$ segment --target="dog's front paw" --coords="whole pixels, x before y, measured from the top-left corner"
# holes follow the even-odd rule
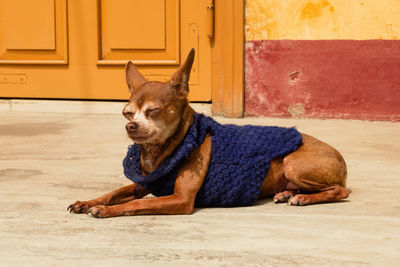
[[[87,201],[76,201],[76,202],[68,206],[67,210],[74,213],[87,213],[88,209],[91,207]]]
[[[88,214],[96,218],[105,218],[111,217],[115,216],[113,215],[111,207],[102,205],[98,205],[91,208],[87,211],[87,215]]]

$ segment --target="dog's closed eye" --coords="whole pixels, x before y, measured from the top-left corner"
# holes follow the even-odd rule
[[[147,109],[145,113],[146,115],[146,117],[151,117],[157,115],[161,110],[160,108],[156,107],[155,108],[151,108]]]
[[[124,111],[123,114],[123,116],[129,120],[133,118],[135,113],[126,111]]]

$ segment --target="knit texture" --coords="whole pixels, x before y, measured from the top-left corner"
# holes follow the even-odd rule
[[[296,150],[302,141],[301,134],[294,128],[289,128],[247,125],[243,126],[231,125],[223,125],[204,115],[195,113],[194,120],[183,141],[165,161],[161,163],[159,167],[150,174],[143,177],[140,164],[140,146],[136,144],[129,146],[127,155],[123,162],[125,176],[132,181],[140,184],[148,191],[156,196],[163,196],[173,194],[175,181],[179,170],[192,151],[202,144],[207,134],[211,134],[212,144],[212,153],[208,171],[202,186],[196,197],[195,206],[200,207],[209,206],[244,206],[253,204],[258,198],[262,185],[270,166],[270,162],[273,158],[286,155]]]

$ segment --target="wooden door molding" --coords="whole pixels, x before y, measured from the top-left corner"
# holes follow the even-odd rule
[[[228,117],[242,117],[244,114],[244,71],[243,67],[244,49],[244,0],[214,0],[215,16],[215,35],[212,50],[212,111],[214,115],[222,115]]]
[[[2,20],[0,27],[0,64],[61,64],[63,65],[68,64],[68,45],[67,0],[42,0],[38,1],[18,0],[0,0],[0,16]]]

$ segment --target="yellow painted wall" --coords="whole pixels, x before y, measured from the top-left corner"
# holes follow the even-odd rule
[[[294,40],[345,39],[361,40],[374,39],[387,39],[394,40],[400,38],[400,0],[290,0],[246,0],[246,20],[245,33],[247,41],[254,40],[265,40],[269,39],[273,40],[290,39]]]

